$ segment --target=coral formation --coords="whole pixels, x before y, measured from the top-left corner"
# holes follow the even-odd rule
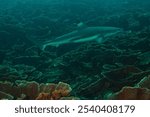
[[[137,82],[137,87],[146,88],[150,89],[150,75],[145,77],[138,83]]]
[[[41,2],[37,1],[36,4],[29,0],[31,3],[22,1],[15,3],[11,0],[9,0],[9,5],[4,1],[0,5],[0,98],[3,99],[80,99],[105,99],[105,95],[111,92],[115,95],[113,99],[148,99],[147,94],[149,93],[150,81],[149,83],[150,73],[150,10],[149,8],[150,4],[145,3],[143,0],[141,5],[137,0],[128,1],[128,3],[121,3],[117,2],[115,5],[102,4],[100,0],[94,0],[101,4],[94,4],[95,2],[88,0],[77,0],[71,1],[67,0],[67,4],[60,2],[53,2],[49,3],[48,1]],[[95,42],[91,42],[76,44],[72,43],[62,45],[58,47],[48,46],[43,51],[42,46],[55,39],[74,30],[77,30],[78,25],[79,29],[84,27],[79,27],[82,21],[84,23],[89,27],[110,26],[121,28],[124,30],[123,31],[114,35],[108,36],[102,35],[104,42],[100,43]],[[76,96],[71,96],[71,88],[73,89],[72,93]],[[103,3],[106,0],[102,0]],[[87,11],[81,13],[81,11]],[[100,35],[95,35],[99,37]]]
[[[51,100],[57,100],[62,98],[63,99],[67,98],[68,99],[78,99],[74,97],[69,97],[72,90],[70,86],[68,84],[61,82],[60,82],[57,84],[50,83],[44,84],[43,83],[41,84],[38,83],[33,81],[32,82],[22,81],[17,80],[15,83],[7,82],[0,82],[0,88],[1,90],[0,95],[0,99],[29,99],[31,100],[36,99],[40,100],[44,99]]]
[[[117,93],[114,94],[110,96],[109,97],[108,99],[125,100],[149,100],[150,98],[150,90],[145,88],[141,88],[131,87],[123,87],[123,89]]]
[[[52,86],[48,85],[53,88],[49,88],[52,90],[49,90],[49,93],[40,93],[38,97],[35,99],[42,99],[57,100],[62,98],[60,97],[65,97],[69,96],[70,92],[72,91],[71,87],[67,84],[62,82],[59,82],[58,85],[56,85],[53,87],[53,85]]]
[[[137,83],[135,87],[123,87],[119,92],[112,94],[108,95],[107,99],[123,100],[150,100],[150,89],[149,85],[150,87],[149,82],[150,84],[149,75],[148,77],[144,77],[138,84]]]

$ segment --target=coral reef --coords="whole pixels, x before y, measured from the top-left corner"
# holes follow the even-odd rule
[[[149,86],[150,81],[150,77],[148,76],[146,77],[145,77],[138,83],[137,83],[135,87],[126,87],[126,86],[121,89],[120,91],[113,94],[109,94],[107,98],[108,99],[123,100],[150,100],[150,84]]]
[[[141,88],[131,87],[123,87],[121,91],[109,96],[108,100],[109,99],[124,100],[150,100],[150,90],[145,88]]]
[[[124,3],[115,2],[110,6],[108,3],[102,4],[100,0],[97,5],[94,1],[81,0],[67,1],[68,5],[61,2],[56,2],[55,0],[49,4],[48,1],[41,2],[37,1],[37,3],[21,1],[13,4],[13,1],[9,0],[9,5],[4,2],[0,3],[0,98],[3,99],[79,99],[105,99],[105,95],[109,94],[113,92],[111,99],[148,99],[150,83],[149,77],[150,73],[150,13],[149,4],[145,3],[139,4],[139,1],[134,0]],[[76,44],[65,44],[58,47],[48,46],[43,50],[41,46],[58,37],[78,29],[78,24],[82,22],[90,27],[101,26],[110,26],[122,28],[123,31],[114,35],[103,37],[104,41],[103,43],[91,42]],[[87,11],[82,13],[82,16],[80,11]]]
[[[71,87],[67,84],[62,82],[59,82],[58,85],[54,85],[54,87],[53,88],[49,88],[51,89],[49,93],[40,93],[38,97],[36,99],[40,100],[38,99],[44,99],[57,100],[62,98],[60,97],[65,97],[69,96],[70,92],[72,91]],[[49,86],[51,87],[50,84]]]
[[[106,72],[102,72],[102,74],[104,77],[105,78],[110,82],[111,82],[111,84],[115,86],[116,85],[118,86],[114,88],[118,89],[121,88],[124,86],[132,86],[136,83],[140,81],[143,77],[149,75],[150,73],[150,71],[149,70],[145,71],[143,71],[133,66],[127,66],[120,68],[111,70]]]
[[[70,97],[70,94],[72,90],[70,86],[68,84],[61,82],[60,82],[57,84],[48,83],[46,84],[40,84],[36,82],[32,81],[33,82],[21,81],[17,80],[15,83],[7,82],[0,82],[0,99],[26,99],[35,100],[33,99],[42,100],[52,100],[65,99],[79,99],[75,97]]]
[[[149,86],[150,82],[150,76],[148,76],[144,77],[138,84],[137,82],[137,87],[146,88],[150,89],[150,84]]]

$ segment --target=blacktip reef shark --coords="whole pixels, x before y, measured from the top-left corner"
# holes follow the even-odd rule
[[[63,35],[59,37],[57,37],[57,38],[46,43],[42,46],[42,50],[43,50],[48,46],[52,46],[59,47],[57,46],[69,43],[82,43],[92,41],[98,41],[96,42],[100,43],[104,42],[104,37],[107,37],[115,34],[122,31],[122,29],[121,28],[113,27],[98,26],[94,27],[87,27],[83,25],[85,24],[81,23],[79,24],[78,25],[78,29],[71,32]]]

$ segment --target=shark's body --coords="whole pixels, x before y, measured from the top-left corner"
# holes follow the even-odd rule
[[[63,35],[51,41],[46,43],[46,44],[43,45],[42,49],[44,49],[48,46],[50,45],[52,46],[56,46],[56,47],[63,44],[70,43],[81,43],[91,41],[96,41],[100,43],[104,41],[103,39],[104,37],[112,35],[117,33],[121,31],[122,29],[115,27],[104,27],[99,26],[95,27],[87,27],[81,28],[77,30],[71,32]]]

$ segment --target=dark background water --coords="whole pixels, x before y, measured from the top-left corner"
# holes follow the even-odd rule
[[[57,83],[60,81],[66,82],[71,85],[74,90],[73,94],[77,94],[78,97],[89,99],[103,99],[105,93],[111,91],[115,92],[120,90],[123,86],[133,86],[143,78],[141,77],[128,77],[134,72],[144,72],[149,73],[150,67],[150,48],[150,1],[148,0],[0,0],[0,81],[7,81],[14,82],[17,80],[36,81],[42,83],[52,82]],[[112,26],[124,29],[124,33],[114,37],[110,37],[109,41],[103,44],[93,43],[89,43],[78,45],[64,45],[57,48],[51,46],[45,50],[41,50],[41,45],[47,41],[54,39],[57,37],[77,29],[77,25],[82,22],[89,26]],[[117,70],[115,73],[112,71]]]
[[[147,0],[114,0],[83,0],[31,0],[1,0],[0,3],[0,12],[1,20],[5,20],[6,23],[11,23],[22,24],[26,27],[23,28],[31,27],[32,26],[36,28],[37,27],[46,27],[50,28],[45,31],[50,30],[52,33],[51,37],[61,35],[73,29],[71,28],[76,28],[77,24],[81,22],[87,23],[89,25],[113,25],[119,27],[123,27],[121,26],[126,24],[125,23],[119,24],[118,25],[114,24],[114,22],[106,24],[103,20],[102,22],[104,16],[110,16],[123,13],[128,14],[126,13],[132,11],[132,13],[148,11],[149,9],[150,2]],[[124,25],[123,28],[127,28]],[[127,17],[123,16],[128,19],[128,15]],[[27,32],[28,34],[31,32]]]

